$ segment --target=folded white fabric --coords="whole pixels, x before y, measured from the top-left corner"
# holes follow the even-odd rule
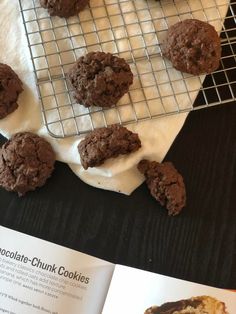
[[[48,133],[43,123],[38,96],[36,91],[35,82],[32,65],[17,0],[1,0],[0,5],[0,62],[6,63],[12,67],[24,83],[24,92],[20,95],[19,102],[19,108],[13,113],[4,119],[0,120],[0,132],[8,138],[14,133],[21,131],[32,131],[46,138],[52,145],[57,155],[58,160],[68,163],[73,172],[77,175],[85,182],[96,187],[129,194],[138,186],[143,182],[143,176],[139,174],[136,168],[137,163],[143,158],[153,160],[162,161],[178,133],[182,127],[187,116],[187,113],[170,116],[129,125],[128,128],[132,131],[138,133],[142,143],[142,148],[138,151],[128,156],[121,156],[117,158],[108,160],[102,166],[95,168],[90,168],[85,171],[81,166],[77,146],[82,137],[74,137],[63,139],[52,138]],[[222,17],[226,14],[228,0],[215,0],[220,7]],[[197,93],[196,89],[200,88],[200,79],[196,82],[193,77],[194,91],[190,97],[195,98]],[[188,108],[190,99],[187,97],[183,99],[183,106]],[[209,1],[204,5],[200,1],[192,0],[195,4],[200,3],[203,9],[209,5]],[[203,75],[201,81],[205,78]],[[218,32],[221,26],[219,25]],[[212,19],[214,22],[214,15]]]

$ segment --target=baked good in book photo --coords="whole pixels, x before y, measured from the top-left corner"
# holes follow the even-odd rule
[[[120,125],[111,125],[111,126],[98,129],[91,132],[79,143],[78,148],[82,165],[84,169],[88,169],[88,167],[93,167],[98,166],[104,163],[107,159],[116,157],[120,155],[125,155],[137,151],[141,146],[141,142],[137,134],[130,131],[126,128]]]
[[[2,119],[14,111],[18,108],[18,106],[17,102],[19,94],[23,91],[23,84],[16,73],[14,71],[11,67],[6,64],[0,63],[0,119]]]
[[[28,132],[23,132],[14,134],[0,149],[0,187],[4,188],[9,191],[16,191],[20,197],[27,192],[35,189],[44,185],[46,181],[50,176],[54,168],[55,158],[55,154],[50,144],[43,138],[35,134]]]
[[[227,314],[225,303],[218,300],[217,299],[210,296],[196,296],[198,297],[193,297],[189,299],[186,299],[173,302],[168,302],[163,304],[159,306],[153,306],[147,309],[144,314]]]
[[[173,67],[180,71],[189,73],[195,75],[206,73],[210,73],[214,71],[219,67],[221,55],[221,44],[220,39],[214,27],[208,23],[195,19],[186,19],[171,26],[168,31],[166,39],[163,44],[163,55],[172,62]]]
[[[133,76],[130,67],[124,59],[113,55],[112,54],[98,51],[99,52],[91,52],[79,58],[78,60],[70,70],[68,74],[68,77],[74,91],[74,96],[77,102],[87,107],[93,106],[106,107],[110,107],[116,104],[123,95],[128,92],[129,87],[133,82]]]
[[[171,162],[167,162],[159,163],[155,161],[141,160],[138,165],[138,170],[145,176],[147,185],[150,190],[152,196],[163,206],[167,208],[168,214],[173,216],[179,214],[182,209],[186,204],[186,192],[185,185],[183,179],[180,173],[176,170],[174,166]]]
[[[53,16],[57,16],[66,18],[68,17],[77,15],[78,13],[84,9],[89,2],[89,0],[40,0],[40,2],[41,6],[48,10],[49,14]]]

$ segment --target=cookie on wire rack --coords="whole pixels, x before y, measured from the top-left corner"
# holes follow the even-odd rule
[[[166,39],[163,44],[163,55],[172,62],[173,67],[180,71],[195,75],[199,75],[205,73],[210,73],[214,71],[219,67],[221,55],[221,44],[220,39],[214,27],[208,23],[195,19],[186,19],[171,26],[168,31]]]
[[[49,14],[53,16],[57,16],[66,18],[77,15],[78,13],[84,9],[89,2],[89,0],[40,0],[40,2],[41,6],[48,10]]]
[[[79,58],[68,73],[68,78],[73,88],[74,93],[74,97],[78,102],[86,107],[94,106],[103,107],[110,107],[115,105],[124,94],[128,92],[130,86],[133,82],[133,75],[127,62],[123,59],[108,53],[98,51],[96,52],[91,52]]]

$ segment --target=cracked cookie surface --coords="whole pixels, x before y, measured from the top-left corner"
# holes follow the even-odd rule
[[[123,95],[128,92],[129,87],[133,82],[133,75],[129,66],[123,58],[120,58],[109,53],[99,52],[89,52],[87,55],[80,57],[68,73],[69,80],[74,90],[74,97],[78,102],[86,107],[94,106],[105,107],[110,107],[116,104]]]
[[[48,10],[49,14],[53,16],[65,17],[66,18],[68,17],[77,15],[80,11],[84,9],[85,7],[89,2],[89,0],[40,0],[40,2],[41,6]]]
[[[195,75],[206,73],[210,73],[216,70],[219,66],[221,54],[221,44],[220,39],[214,27],[208,23],[195,19],[187,19],[171,26],[167,33],[167,37],[163,45],[163,55],[171,61],[173,65],[177,70]]]
[[[0,119],[2,119],[14,111],[18,108],[17,100],[19,95],[23,90],[22,85],[23,85],[21,81],[17,75],[10,66],[6,65],[7,64],[0,63]]]
[[[0,149],[0,186],[9,191],[15,191],[20,196],[24,195],[27,191],[31,191],[45,184],[46,180],[51,174],[54,168],[55,158],[54,152],[51,146],[47,141],[35,134],[28,132],[14,134]]]
[[[141,160],[138,165],[138,169],[141,173],[145,175],[147,184],[152,196],[163,206],[167,208],[169,215],[177,215],[182,209],[186,204],[186,192],[184,182],[182,177],[175,168],[171,162],[167,162],[159,163],[155,161]]]
[[[106,159],[116,157],[121,154],[127,154],[133,152],[137,150],[141,147],[141,142],[137,134],[130,131],[126,128],[122,126],[118,125],[111,125],[111,126],[98,129],[95,130],[90,133],[79,143],[78,148],[80,155],[81,163],[84,169],[86,169],[89,167],[93,167],[98,166],[104,163]]]

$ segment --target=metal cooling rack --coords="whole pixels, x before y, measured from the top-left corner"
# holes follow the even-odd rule
[[[40,7],[39,0],[19,0],[20,7],[34,68],[37,88],[41,102],[44,121],[49,133],[55,137],[65,137],[82,134],[99,127],[105,126],[115,123],[127,124],[154,118],[193,110],[234,101],[236,97],[236,82],[235,78],[236,62],[236,1],[218,0],[177,0],[173,1],[135,0],[90,0],[90,6],[76,17],[65,19],[49,16],[46,10]],[[109,109],[93,108],[85,108],[74,101],[70,86],[67,81],[66,74],[68,70],[78,57],[90,51],[97,50],[110,52],[125,58],[130,65],[134,76],[134,82],[129,91],[115,107]],[[209,22],[221,33],[222,51],[221,67],[213,74],[205,76],[193,76],[181,73],[172,68],[171,64],[162,57],[161,43],[169,26],[185,18],[195,18]]]

